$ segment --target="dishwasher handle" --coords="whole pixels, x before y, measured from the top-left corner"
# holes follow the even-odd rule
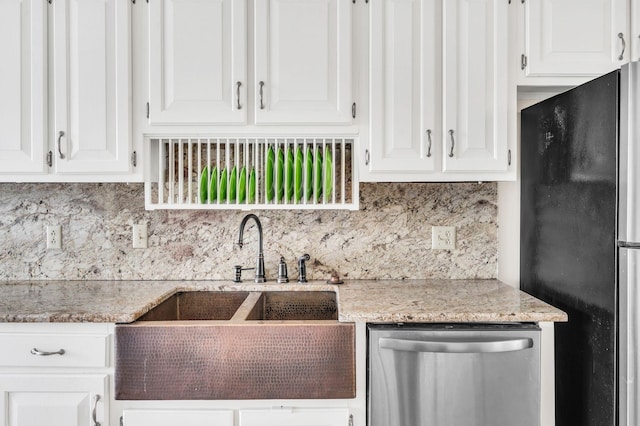
[[[491,353],[506,352],[524,350],[533,347],[533,339],[529,338],[501,339],[488,339],[484,340],[472,339],[467,340],[457,339],[404,340],[406,339],[388,338],[383,337],[379,339],[379,347],[398,351],[428,353]]]

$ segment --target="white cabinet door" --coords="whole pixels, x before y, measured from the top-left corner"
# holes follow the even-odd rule
[[[53,13],[52,29],[53,41],[52,61],[53,83],[53,123],[50,136],[55,158],[55,172],[63,174],[105,174],[130,172],[129,160],[131,132],[130,115],[130,0],[57,0],[52,3]]]
[[[0,426],[32,426],[36,425],[59,426],[93,426],[96,421],[104,425],[109,425],[108,412],[107,375],[52,375],[40,373],[31,375],[0,375]]]
[[[233,410],[189,410],[185,409],[165,410],[158,410],[154,409],[150,410],[136,409],[123,411],[123,425],[126,426],[222,426],[234,426],[234,414]]]
[[[0,59],[0,122],[0,173],[45,173],[46,126],[46,2],[39,0],[3,0],[0,4]]]
[[[426,173],[435,171],[440,165],[440,143],[442,135],[442,95],[441,84],[442,33],[441,0],[389,0],[371,2],[371,24],[370,28],[371,50],[370,64],[371,80],[371,129],[370,142],[371,146],[369,170],[374,173]]]
[[[526,76],[597,76],[617,68],[629,60],[632,38],[628,29],[629,0],[535,0],[525,2],[525,54],[528,60],[525,69]]]
[[[331,124],[350,123],[352,119],[352,73],[351,69],[352,55],[352,2],[345,0],[262,0],[255,2],[255,115],[257,124]]]
[[[347,426],[349,422],[349,414],[348,409],[344,408],[309,409],[297,408],[278,408],[272,409],[241,410],[239,414],[240,419],[239,426]]]
[[[447,0],[443,2],[444,12],[444,67],[443,79],[444,93],[443,172],[505,172],[508,168],[507,122],[507,83],[508,79],[507,50],[508,31],[507,12],[508,3],[501,0]]]
[[[629,61],[640,61],[640,0],[630,0],[631,6],[630,14],[631,18],[630,23],[630,31],[631,47]]]
[[[150,80],[149,94],[150,98],[149,119],[152,124],[229,124],[246,122],[247,79],[246,74],[247,63],[246,0],[156,0],[149,3]]]

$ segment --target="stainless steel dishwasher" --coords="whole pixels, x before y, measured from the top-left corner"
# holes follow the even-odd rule
[[[540,330],[535,324],[511,324],[489,325],[462,324],[458,325],[401,324],[368,325],[368,426],[540,426]]]

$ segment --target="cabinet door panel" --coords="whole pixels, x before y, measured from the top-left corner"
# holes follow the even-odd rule
[[[444,48],[444,85],[445,89],[444,104],[445,115],[443,141],[443,172],[506,171],[508,167],[507,154],[507,70],[507,3],[499,0],[456,0],[444,2],[445,31]]]
[[[632,41],[628,29],[627,19],[629,6],[627,0],[538,0],[525,2],[525,24],[526,53],[528,57],[528,63],[525,71],[528,76],[581,76],[600,75],[619,67],[628,60]],[[619,58],[623,48],[619,33],[623,34],[627,46],[622,59]]]
[[[0,411],[3,415],[0,419],[0,426],[32,426],[36,425],[59,426],[92,426],[92,412],[95,406],[96,412],[96,420],[103,424],[108,425],[108,409],[104,407],[108,399],[105,393],[107,388],[107,377],[101,375],[95,376],[79,375],[74,376],[38,374],[40,375],[0,375]],[[97,394],[100,398],[97,405],[95,399]]]
[[[240,426],[344,426],[348,424],[349,418],[348,409],[329,408],[325,409],[313,409],[281,408],[283,409],[261,410],[241,410],[239,415],[240,419]]]
[[[3,41],[0,45],[0,90],[2,96],[0,103],[0,173],[41,173],[45,171],[44,154],[46,150],[45,130],[46,126],[45,112],[46,92],[45,78],[46,66],[46,17],[45,2],[38,0],[7,0],[0,2],[0,36]]]
[[[125,426],[174,426],[178,425],[183,426],[234,426],[234,414],[233,410],[184,410],[125,410],[123,413],[123,421]]]
[[[442,32],[440,2],[436,0],[393,0],[372,2],[371,42],[372,118],[370,171],[383,173],[388,172],[421,173],[434,171],[439,162],[441,131],[441,50]]]
[[[158,0],[150,3],[150,123],[155,124],[208,124],[245,123],[247,90],[246,69],[247,52],[246,41],[246,0]]]
[[[631,17],[630,33],[631,45],[630,55],[627,61],[640,61],[640,3],[636,0],[632,1],[633,7],[631,7],[629,12],[628,12]]]
[[[84,173],[101,174],[129,172],[130,115],[130,2],[126,0],[58,0],[51,5],[54,9],[53,31],[54,125],[51,137],[56,157],[55,168],[57,173]]]
[[[297,124],[330,123],[350,123],[352,98],[351,91],[351,26],[352,3],[344,0],[266,0],[255,3],[255,47],[256,123],[293,123]]]

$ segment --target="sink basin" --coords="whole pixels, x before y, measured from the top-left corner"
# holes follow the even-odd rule
[[[248,320],[338,320],[338,312],[335,292],[305,291],[272,291],[270,292],[263,292],[252,310],[247,317]]]
[[[133,324],[116,324],[115,394],[117,400],[278,399],[327,399],[355,397],[355,324],[338,322],[338,307],[335,293],[328,291],[267,291],[263,292],[178,292],[155,307]]]
[[[152,309],[137,321],[160,321],[183,320],[230,320],[249,294],[249,292],[221,292],[196,291],[192,292],[178,292]]]

